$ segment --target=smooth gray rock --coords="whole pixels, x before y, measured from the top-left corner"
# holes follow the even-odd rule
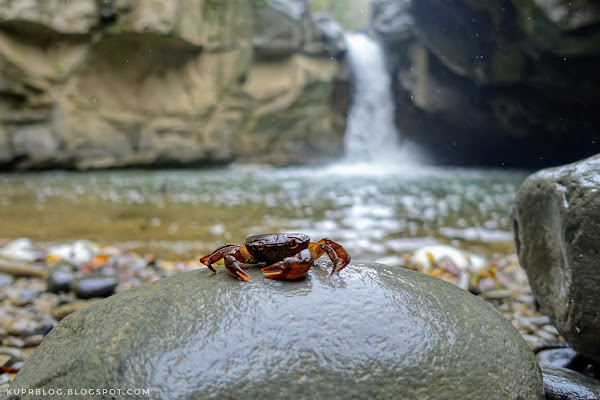
[[[108,276],[100,274],[92,274],[84,277],[74,279],[70,285],[71,289],[75,292],[76,296],[83,299],[88,299],[96,297],[106,297],[112,295],[119,282],[116,276]]]
[[[71,284],[75,278],[75,274],[70,266],[63,265],[56,269],[52,270],[46,279],[47,291],[55,293],[64,292],[69,292]]]
[[[587,375],[564,368],[549,365],[541,364],[541,368],[543,372],[544,388],[546,400],[595,400],[600,399],[600,381],[597,380]]]
[[[247,283],[236,280],[226,272],[214,274],[205,269],[181,274],[142,286],[95,303],[66,317],[46,338],[17,375],[10,389],[107,388],[141,388],[150,390],[148,398],[160,399],[255,398],[299,399],[316,398],[542,399],[543,395],[542,377],[533,353],[511,323],[480,299],[444,281],[412,271],[375,264],[353,263],[339,274],[329,278],[330,263],[322,261],[310,270],[306,278],[295,281],[277,281],[264,278],[258,269],[248,270],[251,281]]]
[[[576,351],[596,362],[600,362],[600,258],[598,247],[600,239],[600,155],[579,162],[556,168],[542,170],[528,177],[519,190],[513,211],[513,227],[519,260],[527,273],[534,296],[559,332]]]
[[[541,364],[545,364],[556,367],[567,368],[570,364],[574,362],[578,356],[577,352],[570,348],[554,348],[540,351],[536,355],[537,360]]]

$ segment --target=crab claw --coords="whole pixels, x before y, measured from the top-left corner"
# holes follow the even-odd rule
[[[211,270],[211,271],[216,273],[217,272],[213,265],[212,264],[209,259],[209,257],[208,255],[199,259],[200,263],[201,263]]]
[[[235,277],[243,281],[248,282],[249,282],[249,275],[244,271],[240,268],[239,267],[233,271],[230,268],[229,270]]]
[[[261,270],[266,277],[274,279],[295,279],[303,276],[307,273],[314,263],[314,260],[311,253],[307,248],[293,257],[288,257],[283,260],[269,266],[262,268]]]
[[[226,269],[233,275],[240,280],[248,282],[249,280],[249,275],[244,271],[243,271],[238,262],[232,255],[229,254],[224,257]]]

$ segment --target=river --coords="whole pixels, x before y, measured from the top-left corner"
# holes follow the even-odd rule
[[[224,242],[240,243],[247,235],[267,232],[296,231],[307,233],[315,239],[330,237],[343,243],[356,258],[373,260],[432,243],[446,243],[481,253],[508,253],[513,251],[509,212],[518,186],[526,176],[525,172],[432,167],[389,167],[345,163],[319,167],[270,168],[266,166],[240,165],[217,169],[191,170],[116,170],[85,172],[56,171],[0,174],[0,238],[28,237],[39,242],[55,242],[85,238],[105,244],[118,244],[147,251],[191,256],[205,252]]]

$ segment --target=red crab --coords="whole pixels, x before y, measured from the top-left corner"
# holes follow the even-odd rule
[[[326,253],[334,264],[330,276],[346,267],[350,261],[350,257],[341,245],[330,239],[324,238],[315,243],[310,241],[310,237],[300,233],[281,233],[277,234],[264,234],[252,236],[245,239],[244,245],[226,244],[221,246],[210,254],[201,258],[200,262],[216,273],[216,270],[212,264],[223,258],[225,266],[229,272],[239,279],[249,282],[249,275],[242,268],[242,264],[266,265],[260,269],[266,277],[276,279],[295,279],[305,275],[313,265],[315,260]]]

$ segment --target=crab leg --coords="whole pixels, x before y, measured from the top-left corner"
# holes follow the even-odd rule
[[[261,270],[266,277],[274,279],[295,279],[305,275],[314,263],[314,259],[310,250],[306,249],[293,256],[285,258],[285,259],[269,266],[262,268]]]
[[[215,263],[221,259],[224,259],[225,266],[229,272],[233,274],[237,278],[244,281],[249,281],[249,275],[241,269],[240,263],[257,263],[247,250],[245,246],[230,244],[224,244],[210,254],[200,258],[200,262],[208,267],[211,271],[216,272],[216,270],[212,264]]]
[[[311,252],[314,259],[321,257],[325,253],[326,253],[334,265],[330,275],[331,277],[335,272],[339,272],[349,264],[351,258],[342,246],[336,242],[325,237],[316,243],[311,242],[309,245],[309,249]],[[338,263],[342,264],[338,267]]]
[[[211,271],[216,272],[216,269],[211,265],[217,262],[221,259],[225,257],[225,254],[232,250],[239,249],[241,246],[233,244],[224,244],[216,249],[211,253],[199,259],[200,262],[208,267]]]

